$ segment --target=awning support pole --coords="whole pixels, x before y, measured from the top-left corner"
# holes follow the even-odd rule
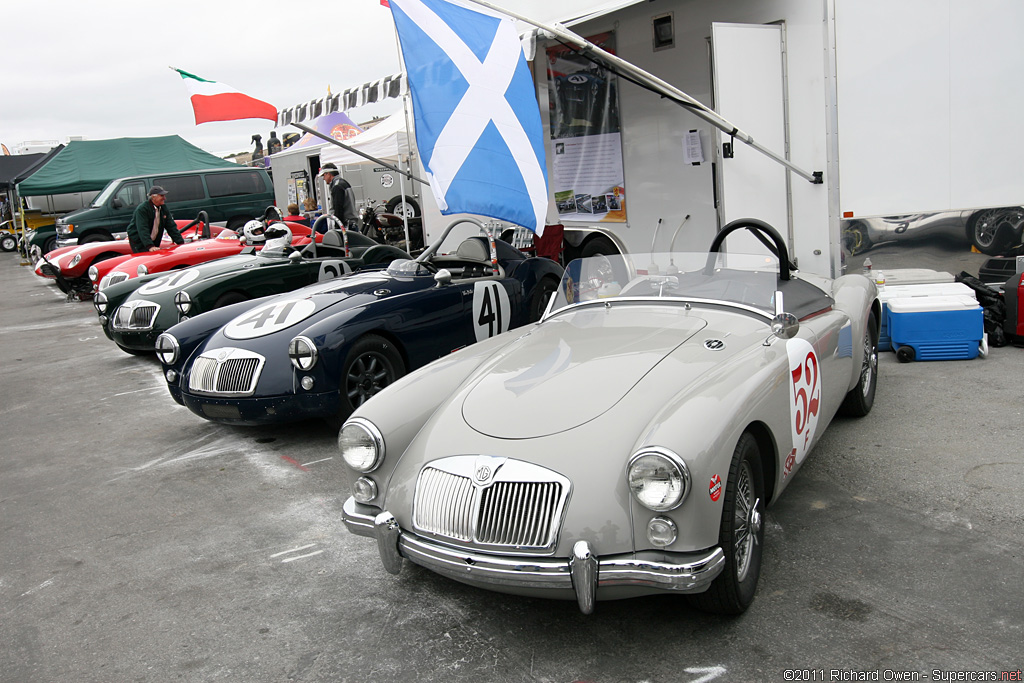
[[[697,116],[724,132],[740,140],[813,184],[823,184],[822,171],[809,172],[802,169],[783,157],[755,142],[753,137],[684,92],[644,70],[610,53],[560,25],[549,26],[483,0],[469,0],[476,4],[519,20],[545,31],[575,46],[582,52],[611,66],[624,71],[643,85],[659,93],[684,105]]]
[[[295,126],[303,131],[365,158],[375,163],[385,167],[413,180],[429,185],[429,182],[420,178],[409,172],[404,171],[397,167],[387,162],[367,154],[303,124],[294,122],[289,125]]]

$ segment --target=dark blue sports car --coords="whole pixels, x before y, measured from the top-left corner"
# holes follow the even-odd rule
[[[156,347],[172,397],[200,416],[223,424],[262,424],[318,417],[343,419],[369,398],[407,372],[475,342],[539,319],[561,276],[563,268],[547,258],[530,258],[504,241],[469,233],[465,227],[484,228],[479,222],[467,218],[451,224],[442,236],[417,258],[396,260],[385,270],[360,273],[278,295],[216,309],[176,325],[156,339]],[[445,255],[441,248],[458,245]]]

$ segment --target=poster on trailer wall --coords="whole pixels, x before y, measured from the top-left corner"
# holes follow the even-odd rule
[[[560,221],[612,222],[626,222],[625,192],[616,75],[564,46],[557,46],[547,49],[553,175],[552,184]],[[614,33],[607,32],[588,39],[610,53],[614,54]]]

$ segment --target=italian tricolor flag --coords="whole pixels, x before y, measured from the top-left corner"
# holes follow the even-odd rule
[[[206,122],[261,118],[277,122],[277,110],[273,105],[246,95],[224,84],[208,80],[182,70],[170,67],[180,75],[189,91],[197,125]]]

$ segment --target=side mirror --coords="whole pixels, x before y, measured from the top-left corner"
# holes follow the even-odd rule
[[[439,269],[434,277],[436,283],[440,286],[446,285],[450,283],[452,279],[452,273],[447,269]]]
[[[785,312],[782,292],[777,290],[774,295],[775,303],[775,315],[771,322],[771,328],[773,335],[781,339],[791,339],[796,336],[800,328],[799,320],[791,313]]]
[[[111,205],[113,209],[121,209],[124,205],[123,201],[119,198],[116,197],[112,199]]]
[[[288,255],[288,259],[293,262],[297,262],[302,260],[303,256],[301,251],[293,251]]]

